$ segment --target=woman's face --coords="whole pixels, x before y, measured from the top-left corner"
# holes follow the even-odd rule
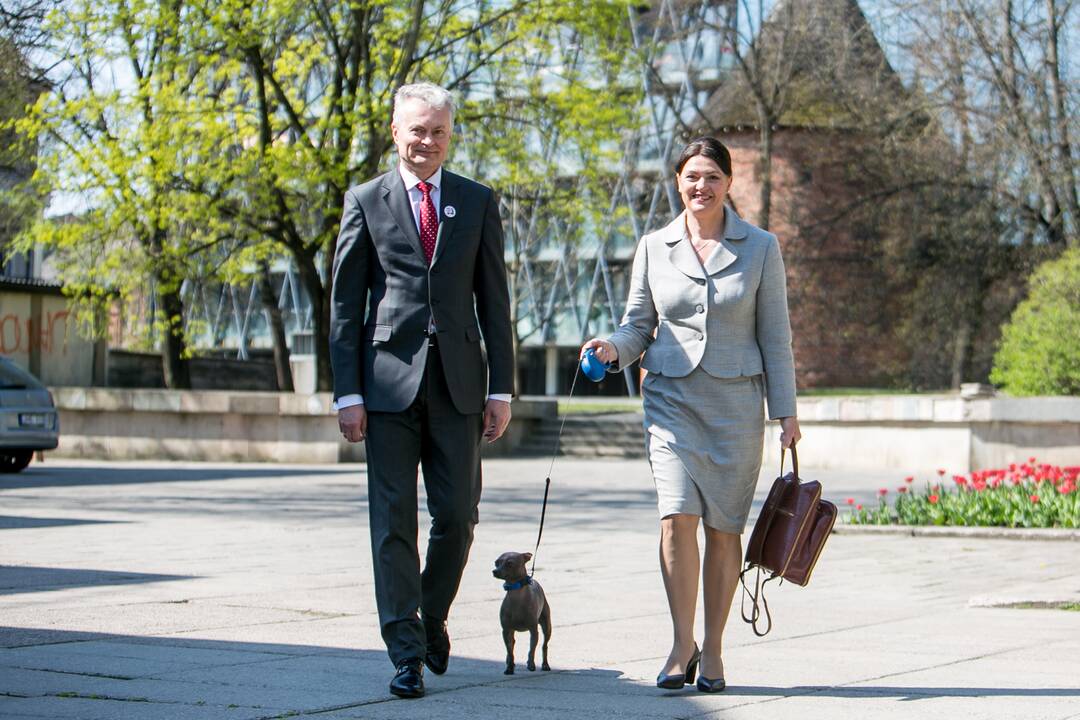
[[[707,213],[721,209],[731,183],[731,178],[722,171],[716,162],[703,155],[696,155],[686,162],[677,177],[678,189],[686,209],[693,213]]]

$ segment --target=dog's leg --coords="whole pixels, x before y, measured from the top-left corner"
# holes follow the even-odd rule
[[[509,629],[503,629],[503,637],[507,652],[506,661],[506,667],[503,673],[509,675],[514,673],[514,648],[515,644],[514,631]]]
[[[552,630],[551,621],[550,606],[545,604],[540,616],[539,622],[544,635],[544,639],[542,647],[542,663],[541,670],[548,671],[551,669],[548,662],[548,646]]]
[[[527,669],[530,671],[536,671],[535,657],[535,653],[538,642],[538,630],[536,625],[534,625],[529,629],[530,637],[530,644],[527,665]]]

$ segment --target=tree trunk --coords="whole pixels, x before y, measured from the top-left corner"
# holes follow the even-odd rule
[[[294,259],[296,263],[299,280],[307,295],[312,306],[313,328],[316,374],[316,391],[321,392],[333,391],[332,370],[329,357],[329,305],[328,292],[322,283],[313,256],[307,253],[294,253]]]
[[[294,386],[283,320],[276,293],[274,292],[269,264],[266,260],[260,261],[259,284],[259,291],[268,320],[271,332],[275,367],[277,380],[278,391],[289,392],[294,391]]]
[[[324,252],[324,275],[327,279],[327,287],[323,286],[316,274],[316,279],[319,289],[318,297],[320,302],[316,305],[313,300],[313,316],[315,320],[316,344],[316,363],[318,390],[323,391],[333,391],[333,378],[329,343],[331,302],[330,301],[330,284],[332,284],[334,252]]]
[[[165,386],[170,389],[191,389],[191,381],[188,361],[183,357],[185,350],[185,342],[183,332],[183,303],[177,290],[157,291],[161,310],[166,318],[165,340],[162,352]],[[158,274],[159,287],[168,283]]]
[[[1069,114],[1067,110],[1066,93],[1062,85],[1058,50],[1060,30],[1056,0],[1046,0],[1047,21],[1048,25],[1046,62],[1050,77],[1052,102],[1054,106],[1056,138],[1056,150],[1058,165],[1067,206],[1067,211],[1062,219],[1067,243],[1074,247],[1080,244],[1080,202],[1078,198],[1077,183],[1069,133]]]
[[[765,230],[769,230],[771,211],[772,179],[771,177],[773,146],[773,131],[771,118],[761,112],[759,139],[760,156],[758,165],[760,188],[760,207],[757,220],[758,226]]]
[[[959,390],[961,384],[964,380],[964,374],[969,364],[970,354],[972,329],[970,320],[965,316],[960,321],[954,339],[954,350],[951,368],[951,378],[950,387],[954,390]]]

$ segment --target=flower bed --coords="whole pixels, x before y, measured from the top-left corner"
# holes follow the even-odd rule
[[[1026,463],[1009,465],[1008,469],[994,469],[973,472],[969,475],[953,475],[951,487],[947,486],[946,470],[938,470],[938,480],[926,483],[924,489],[916,490],[914,478],[908,476],[893,494],[885,487],[878,491],[878,506],[867,508],[849,498],[846,519],[848,523],[886,525],[892,524],[915,525],[990,526],[1032,528],[1080,528],[1080,467],[1062,467],[1037,463],[1034,457]]]

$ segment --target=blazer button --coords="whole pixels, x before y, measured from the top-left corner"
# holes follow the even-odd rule
[[[703,305],[701,304],[697,304],[696,307],[696,312],[700,314],[704,312],[705,310]]]
[[[698,332],[697,331],[696,336],[698,340],[703,340],[704,338],[704,334],[700,332]]]

